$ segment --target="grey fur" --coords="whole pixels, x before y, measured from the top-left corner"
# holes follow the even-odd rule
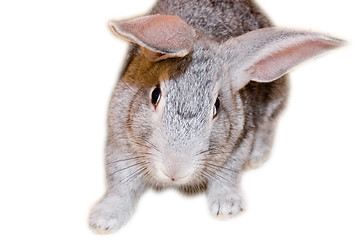
[[[236,59],[261,49],[265,41],[253,41],[259,45],[248,48],[244,46],[239,50],[237,46],[244,40],[237,37],[255,29],[272,27],[271,23],[251,0],[159,0],[149,14],[175,15],[180,17],[197,31],[197,37],[191,53],[184,57],[170,58],[155,62],[143,56],[138,45],[132,43],[124,70],[114,92],[110,103],[108,121],[108,137],[106,149],[106,159],[107,191],[103,198],[98,202],[92,210],[89,221],[92,228],[102,231],[114,231],[121,227],[130,217],[141,194],[149,187],[161,188],[166,187],[175,187],[186,192],[206,191],[211,214],[226,216],[235,215],[243,210],[244,206],[240,185],[240,180],[243,169],[259,166],[268,156],[272,145],[276,124],[279,114],[285,105],[288,94],[288,80],[284,76],[275,81],[255,82],[248,79],[241,85],[232,74],[231,65],[242,61]],[[159,84],[162,92],[159,108],[154,110],[150,99],[152,90]],[[212,118],[213,107],[218,96],[221,104],[216,117]],[[278,31],[280,37],[274,38],[273,42],[283,41],[285,35]],[[289,38],[298,36],[300,32],[292,33],[287,32]],[[321,37],[304,33],[310,40]]]

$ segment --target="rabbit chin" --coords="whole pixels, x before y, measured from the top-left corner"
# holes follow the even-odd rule
[[[206,190],[207,182],[205,179],[196,177],[196,174],[194,174],[186,177],[182,179],[177,179],[173,180],[169,178],[166,176],[157,176],[156,179],[153,178],[151,183],[152,187],[156,190],[162,190],[168,188],[173,188],[177,189],[186,194],[190,195],[200,193]]]
[[[204,185],[201,178],[197,177],[200,174],[196,173],[201,170],[200,169],[190,168],[192,167],[182,170],[175,171],[177,170],[175,169],[165,170],[165,169],[159,166],[157,166],[155,177],[154,175],[152,179],[153,183],[153,185],[160,187],[165,187],[188,188],[192,188],[190,187],[198,188],[198,185]]]

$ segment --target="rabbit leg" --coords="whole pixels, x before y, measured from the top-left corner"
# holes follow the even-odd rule
[[[259,126],[255,134],[255,137],[253,147],[250,156],[249,160],[244,166],[245,169],[251,169],[260,167],[264,163],[267,161],[270,155],[274,139],[276,127],[276,123],[274,121],[268,120],[259,125]]]
[[[240,183],[242,172],[242,167],[245,161],[248,157],[250,153],[253,140],[254,134],[250,133],[242,141],[241,145],[236,150],[225,165],[224,167],[220,168],[217,172],[213,172],[213,176],[209,181],[207,187],[206,193],[211,214],[216,216],[220,216],[227,217],[234,216],[240,213],[244,210],[245,203],[241,189]]]
[[[141,195],[145,189],[145,185],[141,179],[142,178],[136,176],[140,168],[133,167],[126,161],[107,159],[107,181],[107,191],[101,200],[95,204],[91,211],[89,219],[89,224],[91,228],[100,233],[104,233],[116,231],[118,229],[130,218],[134,210]],[[114,154],[110,154],[110,156],[114,156]]]
[[[211,214],[215,216],[229,217],[234,216],[242,212],[244,209],[245,202],[243,198],[243,195],[238,185],[229,184],[225,184],[220,181],[216,182],[212,181],[208,186],[207,191],[207,197],[210,210]]]
[[[89,219],[89,226],[97,232],[104,233],[109,232],[113,232],[117,230],[124,224],[129,220],[136,206],[141,194],[144,190],[143,184],[138,181],[135,185],[135,183],[129,184],[132,186],[126,186],[120,183],[119,186],[108,190],[101,200],[95,205],[91,211]]]

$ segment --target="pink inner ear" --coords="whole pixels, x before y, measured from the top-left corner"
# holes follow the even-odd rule
[[[140,37],[138,38],[144,39],[144,42],[151,46],[155,48],[163,49],[167,52],[177,52],[175,51],[188,48],[191,43],[189,40],[193,37],[193,32],[185,22],[180,18],[176,16],[169,16],[159,15],[152,18],[145,24],[141,30],[134,33]],[[136,31],[136,28],[133,29]]]
[[[109,23],[114,32],[127,39],[138,44],[143,47],[151,51],[167,54],[171,54],[175,56],[184,56],[192,50],[196,35],[195,30],[179,17],[171,15],[153,15],[136,18],[127,21],[113,22]]]
[[[288,44],[274,52],[269,54],[262,58],[245,71],[250,74],[252,80],[263,82],[267,82],[275,80],[287,73],[293,68],[297,65],[311,58],[321,54],[333,48],[339,47],[337,43],[332,40],[322,39],[309,39],[303,42],[296,42],[293,44]]]

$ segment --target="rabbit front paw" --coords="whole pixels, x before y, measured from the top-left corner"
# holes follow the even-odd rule
[[[209,197],[208,198],[209,205],[211,214],[215,216],[224,217],[230,217],[235,216],[244,211],[244,202],[243,198],[239,195],[220,195]]]
[[[119,204],[119,199],[109,198],[105,198],[98,202],[91,211],[89,218],[89,224],[92,229],[97,233],[109,233],[113,232],[117,230],[127,221],[131,214],[126,209],[124,205]]]

